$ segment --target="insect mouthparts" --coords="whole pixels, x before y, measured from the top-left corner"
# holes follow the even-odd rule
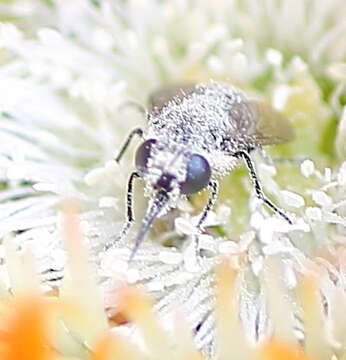
[[[176,179],[177,178],[173,175],[169,173],[164,172],[157,181],[155,185],[154,186],[155,189],[163,189],[167,192],[168,192],[172,191],[173,187],[173,184]]]
[[[162,190],[157,193],[156,197],[149,202],[147,210],[145,215],[143,219],[139,230],[134,240],[134,246],[131,252],[130,258],[129,259],[129,263],[131,263],[139,247],[151,225],[155,219],[159,214],[169,199],[169,194],[164,190]]]

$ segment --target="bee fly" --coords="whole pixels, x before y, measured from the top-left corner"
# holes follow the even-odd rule
[[[135,159],[136,170],[129,177],[127,188],[127,219],[118,238],[122,239],[127,233],[134,220],[133,211],[133,184],[135,179],[143,179],[145,184],[145,193],[149,198],[149,204],[134,242],[134,246],[129,261],[133,258],[146,233],[155,219],[175,206],[180,197],[196,193],[205,188],[209,188],[209,197],[200,217],[197,227],[200,232],[208,213],[213,207],[217,197],[219,187],[217,178],[227,174],[238,165],[239,159],[244,161],[258,198],[276,213],[291,224],[290,218],[264,195],[250,153],[263,145],[277,144],[288,141],[293,138],[293,132],[289,123],[279,114],[265,105],[249,101],[241,91],[227,84],[212,81],[195,85],[172,86],[159,89],[150,96],[147,114],[148,125],[146,129],[136,128],[129,134],[116,159],[119,162],[134,136],[138,135],[143,140],[136,152]],[[112,247],[109,243],[106,248]]]

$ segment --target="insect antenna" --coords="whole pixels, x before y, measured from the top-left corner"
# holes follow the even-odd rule
[[[146,233],[149,229],[152,223],[159,214],[162,209],[167,202],[169,197],[166,191],[160,191],[149,206],[145,215],[142,221],[140,228],[134,241],[134,245],[129,260],[129,264],[132,261],[140,245],[143,240]]]

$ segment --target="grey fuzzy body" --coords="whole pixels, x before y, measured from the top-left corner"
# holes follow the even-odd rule
[[[213,82],[209,82],[196,85],[189,91],[173,98],[160,109],[153,109],[148,115],[148,125],[146,138],[156,138],[167,149],[171,152],[181,151],[201,154],[205,156],[213,169],[214,175],[224,175],[235,167],[237,163],[237,159],[230,155],[238,151],[256,147],[254,140],[248,133],[251,126],[251,116],[246,107],[247,100],[243,93],[228,84]],[[233,113],[236,107],[239,113]],[[243,111],[240,117],[239,110]]]

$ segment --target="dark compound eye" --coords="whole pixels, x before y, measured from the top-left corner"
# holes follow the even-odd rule
[[[147,163],[151,153],[152,145],[158,142],[154,139],[149,139],[142,143],[138,148],[136,152],[135,159],[135,164],[138,170],[142,170],[142,171],[147,169]]]
[[[211,172],[210,166],[207,160],[203,157],[197,154],[193,154],[189,159],[187,165],[187,172],[185,181],[181,183],[181,194],[191,194],[197,192],[207,186],[210,180]]]

